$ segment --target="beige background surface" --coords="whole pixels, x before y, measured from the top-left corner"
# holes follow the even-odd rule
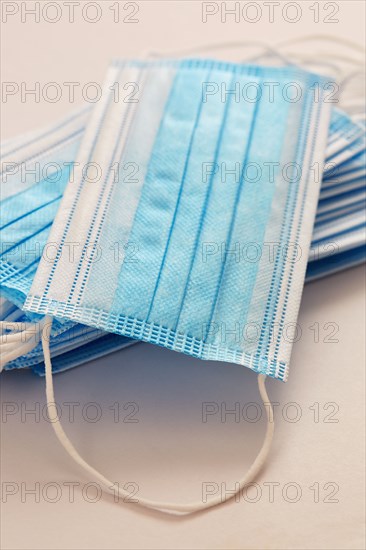
[[[111,496],[98,496],[83,473],[62,450],[42,412],[44,403],[44,381],[27,372],[4,373],[1,378],[2,401],[18,410],[1,423],[2,548],[7,549],[337,549],[362,549],[365,545],[363,526],[364,502],[364,391],[365,355],[364,268],[360,267],[305,286],[299,319],[302,335],[294,347],[289,383],[268,380],[269,396],[277,403],[275,439],[268,464],[253,487],[240,498],[208,512],[185,518],[169,517],[128,504],[115,504]],[[253,460],[264,436],[264,419],[250,423],[255,408],[247,408],[238,423],[233,415],[216,414],[202,423],[202,402],[214,402],[223,410],[259,402],[255,375],[247,369],[222,363],[205,362],[145,344],[138,345],[55,377],[57,401],[63,404],[64,426],[79,450],[90,462],[121,484],[138,484],[138,495],[184,502],[201,498],[203,482],[232,489]],[[149,49],[166,51],[226,40],[264,40],[271,44],[305,34],[334,34],[363,43],[364,2],[337,2],[339,23],[313,23],[312,2],[301,2],[302,16],[296,24],[287,23],[280,14],[271,24],[265,14],[256,24],[211,18],[205,25],[201,20],[201,2],[139,2],[138,24],[113,23],[112,2],[99,2],[103,15],[95,25],[83,21],[76,9],[75,23],[68,23],[64,2],[59,2],[63,13],[59,23],[21,21],[19,12],[2,25],[2,80],[42,86],[48,82],[101,82],[110,58],[136,56]],[[2,104],[2,139],[51,122],[71,109],[66,95],[57,103],[25,101],[17,94]],[[134,417],[138,422],[122,422],[132,408],[122,408],[133,401],[139,408]],[[337,324],[336,342],[328,342],[331,329],[326,323]],[[96,409],[90,403],[96,403],[103,416],[96,423],[90,420]],[[74,422],[67,413],[70,402],[76,403]],[[113,420],[117,402],[121,413],[118,423]],[[40,417],[24,413],[39,408]],[[242,52],[236,50],[229,57],[239,59]],[[319,325],[319,339],[314,337],[314,327]],[[71,484],[76,483],[72,499]]]

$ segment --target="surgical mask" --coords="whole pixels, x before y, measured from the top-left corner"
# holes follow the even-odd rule
[[[53,212],[57,210],[62,194],[67,182],[67,175],[75,158],[91,111],[90,107],[79,109],[64,119],[51,126],[2,143],[2,206],[6,222],[1,234],[3,245],[0,273],[3,294],[17,303],[21,308],[31,285],[48,233],[47,227],[43,232],[43,241],[37,240],[38,255],[31,247],[32,236],[36,229],[44,227],[44,220],[48,219],[49,227],[53,220]],[[342,217],[351,214],[359,214],[364,208],[365,188],[356,193],[342,194],[339,183],[342,166],[337,166],[331,173],[337,175],[336,185],[324,175],[316,219],[316,227],[324,222],[340,220],[336,223],[322,228],[328,232],[326,237],[312,245],[306,280],[325,275],[334,271],[334,264],[343,269],[355,264],[354,256],[349,253],[339,263],[335,258],[347,245],[347,250],[354,248],[358,249],[357,264],[364,260],[363,249],[359,242],[361,233],[349,230],[346,240],[344,236],[335,248],[334,242]],[[135,341],[117,337],[106,338],[103,331],[93,330],[88,340],[88,354],[85,340],[76,340],[73,323],[54,320],[50,346],[54,373],[59,370],[58,365],[62,363],[62,369],[74,366],[101,354],[101,348],[106,352],[116,351]],[[352,122],[350,118],[337,109],[333,108],[327,148],[332,155],[330,144],[343,139],[343,149],[350,137],[360,135],[360,126]],[[42,352],[40,343],[36,349],[7,363],[6,369],[32,367],[37,361],[42,365]],[[348,161],[348,171],[343,179],[349,178],[352,162],[358,163],[361,168],[352,170],[351,175],[356,173],[360,176],[366,170],[359,154],[354,161]],[[14,237],[23,242],[6,254],[6,248]],[[24,311],[21,321],[39,320],[39,316]],[[29,194],[32,202],[37,201],[37,208],[29,215]],[[60,193],[55,197],[53,183],[57,184]],[[321,262],[321,270],[313,268],[317,262]],[[75,353],[79,346],[83,347],[84,353]],[[332,194],[329,200],[325,195],[329,188]],[[12,223],[16,223],[18,231],[13,231]],[[1,321],[9,321],[2,316]],[[41,366],[37,372],[43,373]],[[72,345],[73,353],[69,353]]]
[[[366,173],[365,156],[365,128],[364,124],[354,122],[338,109],[333,109],[327,148],[327,159],[317,211],[306,277],[307,280],[312,280],[361,263],[366,258],[365,239],[366,220],[365,215],[365,201],[366,195],[364,183]]]
[[[326,154],[326,161],[323,177],[325,181],[337,177],[345,172],[352,172],[356,170],[361,170],[358,174],[353,175],[351,179],[365,175],[365,146],[366,142],[365,137],[365,128],[364,124],[355,122],[343,112],[337,109],[333,109]]]
[[[133,113],[120,109],[116,117],[103,110],[97,111],[80,153],[82,160],[94,158],[102,168],[110,167],[107,151],[115,151],[119,158],[133,158],[132,152],[140,156],[138,165],[144,175],[129,189],[104,179],[93,198],[92,220],[99,239],[109,244],[117,225],[128,236],[138,233],[149,247],[160,244],[152,250],[161,258],[157,267],[154,253],[151,266],[158,274],[153,285],[144,265],[138,275],[140,290],[133,305],[128,298],[134,269],[128,267],[125,256],[117,267],[104,263],[106,270],[103,280],[116,282],[114,290],[109,288],[91,302],[93,311],[89,309],[92,285],[102,273],[89,264],[87,278],[81,261],[72,276],[70,309],[62,310],[66,317],[74,318],[79,305],[93,326],[95,318],[90,316],[95,309],[99,312],[97,324],[106,322],[104,314],[108,310],[107,320],[116,320],[115,331],[122,331],[115,317],[115,310],[146,309],[146,289],[152,288],[153,303],[143,317],[144,328],[151,329],[145,339],[171,347],[172,329],[150,324],[150,315],[167,320],[166,325],[179,327],[180,344],[190,342],[190,349],[178,349],[194,355],[205,350],[195,347],[196,339],[187,332],[203,322],[194,317],[193,304],[204,319],[227,320],[226,315],[236,315],[237,309],[232,297],[248,306],[247,316],[264,313],[264,328],[270,332],[278,311],[286,317],[290,305],[289,319],[295,318],[307,258],[298,267],[276,255],[276,265],[271,267],[264,260],[257,269],[241,269],[225,255],[225,260],[207,266],[196,256],[185,257],[178,244],[186,246],[191,253],[197,251],[197,244],[207,234],[217,240],[224,234],[232,238],[253,231],[252,223],[263,242],[266,234],[282,236],[285,244],[291,236],[298,237],[305,250],[309,245],[318,191],[308,171],[312,153],[320,154],[314,161],[322,160],[329,114],[325,105],[313,105],[307,93],[315,78],[309,75],[267,70],[238,71],[231,65],[200,62],[180,64],[159,64],[165,75],[157,75],[165,84],[172,79],[173,85],[161,107],[157,97],[154,111],[158,119],[150,127],[156,130],[156,137],[146,133],[143,104]],[[230,209],[223,213],[219,181],[214,170],[202,190],[199,185],[193,194],[195,169],[206,155],[214,160],[239,158],[248,161],[263,151],[263,139],[269,127],[274,133],[264,141],[280,161],[301,158],[302,176],[295,186],[286,185],[277,171],[272,190],[261,181],[262,196],[245,186],[245,180],[228,182],[224,198]],[[257,83],[272,77],[284,84],[296,78],[305,91],[303,100],[297,107],[279,102],[274,110],[263,100],[253,106],[245,105],[241,112],[232,101],[228,106],[214,100],[210,106],[200,104],[197,83],[205,79],[208,68],[211,80],[231,84],[235,78],[245,83],[248,76]],[[56,236],[61,225],[73,232],[73,219],[67,220],[67,210],[76,215],[85,190],[80,181],[77,189],[68,188],[54,225]],[[63,284],[57,285],[58,267],[53,264],[51,282],[48,273],[43,280],[46,284],[40,295],[40,304],[48,310],[51,300],[56,308],[64,305]],[[113,484],[82,459],[67,437],[57,419],[54,428],[61,442],[80,465],[107,486]],[[191,512],[221,503],[216,499],[206,504],[175,505],[140,499],[140,505],[178,512]],[[240,488],[253,479],[266,458],[273,433],[273,423],[269,422],[264,444],[253,465],[241,483]],[[49,404],[54,400],[48,342],[43,335],[46,369],[47,397]],[[177,306],[168,289],[172,284],[179,297],[183,285],[187,303],[177,303],[184,322],[172,320],[171,306]],[[112,207],[126,202],[134,213],[129,226],[118,225],[125,218]],[[144,83],[155,82],[154,67],[131,64],[128,69],[150,69],[150,75],[138,74]],[[37,301],[34,288],[42,284],[42,261],[29,298],[30,309]],[[245,355],[241,349],[235,356],[226,356],[226,348],[223,356],[217,348],[215,358],[236,361]],[[268,355],[249,367],[257,371],[271,363]],[[260,374],[259,387],[263,401],[268,401],[263,378]],[[161,239],[151,221],[156,213],[160,223]],[[281,356],[284,351],[280,344],[271,350]],[[190,233],[185,226],[194,232],[193,247],[189,248]],[[141,332],[141,319],[136,318],[135,329]],[[153,87],[145,99],[154,102]],[[215,308],[206,308],[213,295]],[[143,219],[152,233],[144,233]],[[90,212],[81,222],[82,233]],[[84,245],[93,236],[85,232]],[[280,369],[272,375],[286,378]],[[208,341],[211,352],[217,343]],[[168,181],[172,197],[165,191]],[[174,127],[178,129],[178,134],[171,134]],[[183,273],[178,273],[179,266],[183,266]],[[113,124],[124,123],[120,129]],[[114,205],[117,196],[123,198]],[[253,220],[254,210],[259,220]],[[272,417],[269,406],[268,421]],[[62,261],[62,253],[56,262]]]
[[[323,162],[330,105],[312,102],[310,86],[323,84],[320,78],[292,69],[259,68],[199,61],[176,63],[130,63],[114,66],[108,75],[104,97],[93,113],[78,154],[78,164],[94,163],[103,175],[97,183],[90,185],[77,172],[76,183],[68,185],[49,238],[61,246],[53,263],[42,259],[24,308],[39,314],[49,314],[156,344],[206,359],[218,359],[239,363],[261,373],[285,380],[288,374],[289,346],[278,339],[272,344],[273,327],[296,319],[319,188],[309,172],[309,162]],[[283,260],[283,249],[271,263],[267,258],[255,263],[238,262],[230,251],[224,255],[212,253],[214,247],[224,243],[228,250],[245,239],[262,246],[271,239],[284,248],[292,238],[303,253],[299,262]],[[268,80],[286,89],[294,82],[301,90],[304,98],[294,103],[279,95],[274,104],[263,95],[258,101],[237,101],[232,87],[262,86]],[[293,162],[302,168],[298,183],[291,186],[275,168],[273,184],[264,176],[254,185],[245,183],[244,164],[264,165],[267,161],[281,166]],[[259,342],[241,345],[233,331],[223,342],[215,326],[244,325],[249,322],[259,324],[261,332]],[[137,103],[113,102],[112,82],[118,82],[122,90],[130,82],[137,82],[140,92]],[[139,172],[133,183],[114,177],[113,164],[119,162],[121,177],[125,164],[133,161]],[[215,169],[224,162],[232,168],[239,163],[242,172],[238,181],[231,176],[224,183]],[[140,256],[136,261],[125,252],[116,258],[113,246],[119,240],[139,248]],[[76,261],[69,262],[66,252],[67,242],[81,243],[75,253]],[[218,87],[231,90],[224,99],[216,91]],[[205,164],[211,168],[206,179],[202,178],[202,168]],[[279,313],[278,304],[288,302],[292,305]],[[95,262],[99,246],[103,256]],[[307,216],[302,216],[306,200]],[[87,247],[93,250],[87,259]]]
[[[139,342],[114,334],[110,334],[103,331],[75,323],[71,328],[50,336],[50,351],[52,359],[52,367],[55,374],[93,360],[112,352],[118,351]],[[44,366],[42,345],[40,342],[36,347],[26,354],[16,358],[6,364],[6,370],[11,370],[17,368],[31,368],[36,374],[44,375]],[[2,323],[2,334],[10,333],[14,324],[22,326],[29,321],[23,311],[4,298],[0,298],[0,319]]]
[[[3,142],[1,164],[2,195],[1,202],[3,222],[0,232],[2,247],[0,261],[0,281],[3,295],[21,307],[29,290],[41,256],[47,243],[47,237],[74,162],[91,110],[90,106],[80,108],[67,117],[49,127]],[[334,219],[363,209],[365,196],[364,179],[366,171],[365,160],[365,149],[341,164],[337,164],[330,160],[336,152],[349,150],[349,146],[364,135],[364,125],[352,121],[350,117],[338,109],[333,107],[326,151],[326,162],[316,220],[321,223],[330,217]],[[53,334],[70,326],[57,328],[61,320],[57,319],[53,327]],[[25,312],[29,321],[38,319],[31,312]],[[36,205],[33,211],[27,206],[32,203]]]
[[[366,216],[365,209],[359,209],[350,213],[342,215],[342,224],[339,223],[339,219],[329,217],[323,221],[316,224],[313,233],[313,239],[310,252],[307,273],[307,279],[310,280],[338,271],[344,268],[344,264],[351,266],[356,265],[363,261],[366,255],[365,240]]]
[[[41,129],[8,141],[5,145],[1,143],[1,173],[2,193],[1,200],[3,201],[21,192],[43,180],[47,180],[51,183],[56,180],[62,168],[69,168],[76,155],[91,110],[88,106],[79,108],[69,115],[56,123]]]
[[[15,321],[24,325],[30,321],[39,321],[40,317],[29,312],[21,311],[42,254],[48,254],[45,250],[49,231],[71,171],[86,123],[90,109],[83,108],[50,127],[2,143],[1,175],[2,185],[1,205],[2,221],[0,232],[2,246],[0,261],[0,275],[2,299],[2,304],[0,318],[5,336]],[[116,351],[137,342],[115,335],[107,335],[102,331],[68,321],[54,320],[50,346],[54,373],[75,366],[109,352]],[[5,369],[22,368],[31,368],[41,374],[43,370],[43,354],[40,342],[36,348],[18,357],[18,350],[11,355],[15,358],[6,362]],[[40,340],[40,334],[35,331],[33,339]],[[10,354],[3,352],[2,364]],[[9,340],[6,344],[9,353]]]
[[[325,254],[319,255],[316,248],[315,251],[316,261],[309,261],[307,268],[306,278],[309,282],[338,272],[350,267],[354,267],[364,262],[366,256],[365,235],[365,231],[361,232],[353,232],[348,235],[343,236],[341,241],[337,243],[337,253],[332,253],[333,244],[328,242],[324,242],[323,250]],[[339,252],[339,243],[343,248]],[[357,247],[356,240],[361,241]]]
[[[47,402],[54,402],[49,343],[45,331],[51,315],[156,344],[197,357],[239,363],[259,373],[258,384],[263,401],[268,401],[264,383],[266,374],[286,381],[291,346],[278,335],[274,338],[274,328],[296,320],[307,260],[320,183],[309,170],[312,162],[323,163],[330,112],[329,105],[313,102],[311,88],[324,85],[322,78],[292,69],[270,69],[194,60],[190,61],[149,63],[133,62],[114,65],[108,75],[103,100],[94,110],[85,132],[76,163],[76,182],[67,186],[49,238],[60,245],[54,261],[49,263],[42,258],[25,305],[25,310],[48,315],[43,321],[42,338],[45,360]],[[274,103],[262,95],[253,101],[237,101],[232,87],[260,89],[270,81],[284,89],[294,86],[301,91],[301,100],[294,102],[280,94]],[[262,256],[258,262],[237,262],[230,250],[245,239],[262,247],[268,242],[277,242],[279,246],[273,261]],[[260,336],[258,343],[237,341],[236,336],[226,329],[225,341],[212,327],[231,327],[232,324],[259,324]],[[108,488],[113,484],[83,460],[67,437],[57,416],[53,426],[60,441],[75,460]],[[273,434],[270,406],[265,441],[252,466],[239,484],[240,489],[256,476],[268,453]],[[141,505],[166,511],[192,512],[221,503],[221,498],[209,502],[180,505],[139,499]],[[138,90],[137,104],[113,103],[111,87],[115,81],[123,90],[129,82],[135,82]],[[264,167],[266,162],[274,163],[273,181],[263,174],[253,186],[244,172],[250,163]],[[87,162],[100,168],[102,177],[90,186],[81,169]],[[290,184],[279,167],[292,162],[301,169],[301,176]],[[239,166],[239,177],[221,177],[217,169],[224,164]],[[287,259],[282,252],[292,241],[304,252],[297,263],[292,252]],[[67,243],[79,241],[81,245],[73,262],[64,255]],[[135,163],[135,179],[127,181],[121,176],[128,163]],[[226,248],[223,256],[211,252],[223,242]],[[123,242],[122,254],[115,255],[115,244]],[[217,90],[223,87],[231,91],[223,97]],[[141,254],[131,258],[128,248]],[[203,176],[203,166],[211,168]]]
[[[0,261],[0,281],[3,295],[20,307],[22,307],[47,242],[49,232],[70,174],[87,120],[89,109],[79,110],[57,124],[12,141],[2,150],[1,167],[1,182],[2,186],[1,203],[2,221],[0,229],[1,242]]]

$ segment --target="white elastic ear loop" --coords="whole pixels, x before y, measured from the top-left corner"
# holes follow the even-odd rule
[[[166,52],[150,50],[144,53],[152,58],[171,57],[178,57],[198,54],[216,50],[219,49],[226,49],[224,50],[243,48],[262,48],[262,53],[248,59],[254,59],[259,58],[267,53],[278,57],[286,64],[292,62],[274,48],[267,44],[259,41],[232,41],[228,42],[217,42],[203,45],[191,48],[184,49]],[[241,61],[249,61],[247,59]]]
[[[0,373],[6,364],[15,359],[32,351],[39,343],[44,332],[44,326],[46,322],[46,317],[37,323],[20,323],[5,321],[0,321],[0,332],[11,329],[15,332],[2,334],[0,336]]]
[[[362,47],[355,42],[340,38],[336,36],[331,36],[319,34],[299,37],[277,43],[273,46],[259,41],[242,41],[216,42],[179,50],[166,52],[158,51],[149,51],[145,52],[146,56],[152,58],[167,57],[178,57],[197,54],[212,51],[219,49],[255,48],[261,48],[263,53],[241,60],[241,62],[255,62],[267,55],[279,58],[285,64],[299,66],[309,64],[314,64],[329,68],[335,71],[337,78],[341,77],[342,72],[339,66],[339,62],[342,61],[352,65],[364,66],[362,59],[357,60],[349,56],[340,56],[331,52],[324,52],[320,55],[318,51],[315,60],[314,55],[291,52],[282,51],[290,47],[302,44],[308,42],[331,42],[341,44],[345,47],[364,53]],[[338,61],[338,64],[332,63],[331,59]]]
[[[317,41],[330,42],[343,45],[351,49],[356,50],[363,54],[364,52],[364,48],[356,42],[354,41],[339,37],[338,35],[314,34],[290,39],[279,43],[280,47],[287,46],[306,42]]]
[[[232,498],[241,491],[249,483],[253,481],[263,466],[269,453],[274,431],[273,410],[266,391],[265,384],[266,375],[258,375],[258,381],[259,391],[263,402],[266,406],[267,420],[267,425],[265,437],[262,447],[253,463],[242,480],[239,483],[238,489],[235,494],[231,494],[223,496],[218,496],[205,503],[200,501],[184,504],[178,504],[167,502],[160,502],[141,498],[135,503],[141,506],[164,512],[183,513],[188,514],[204,510],[220,504]],[[48,411],[51,407],[55,410],[51,423],[57,437],[64,448],[74,460],[88,472],[94,479],[98,481],[116,496],[116,493],[123,500],[129,501],[130,494],[108,479],[85,461],[79,454],[65,433],[59,419],[55,400],[53,384],[52,369],[49,346],[49,339],[46,333],[46,329],[49,325],[48,335],[50,333],[52,322],[52,318],[46,316],[46,323],[42,332],[42,343],[44,354],[46,386],[46,392]]]

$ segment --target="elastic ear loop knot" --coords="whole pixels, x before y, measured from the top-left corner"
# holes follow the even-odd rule
[[[259,391],[263,402],[266,406],[267,420],[267,426],[264,441],[258,454],[251,466],[244,477],[239,483],[238,489],[235,494],[231,494],[223,496],[218,496],[205,503],[200,501],[184,504],[179,504],[168,502],[162,502],[141,498],[135,503],[141,506],[163,512],[168,512],[182,514],[189,514],[204,510],[221,504],[226,501],[232,498],[242,490],[250,481],[251,483],[263,466],[269,453],[274,431],[273,410],[266,391],[265,384],[266,376],[259,374],[258,379]],[[49,338],[46,332],[46,327],[49,327],[48,335],[50,333],[52,322],[52,317],[46,317],[44,327],[42,333],[42,343],[44,355],[46,386],[46,393],[48,410],[53,407],[55,412],[51,423],[57,437],[64,448],[75,461],[77,463],[96,480],[97,480],[112,493],[116,496],[116,494],[123,500],[128,501],[130,494],[108,479],[89,464],[82,458],[69,439],[64,431],[59,418],[55,401],[49,343]]]

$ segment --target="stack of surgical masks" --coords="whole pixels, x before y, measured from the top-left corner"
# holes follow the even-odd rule
[[[287,376],[289,351],[273,333],[274,323],[295,322],[305,274],[308,282],[365,261],[365,125],[339,109],[324,91],[329,79],[293,67],[275,68],[195,59],[113,63],[108,72],[101,102],[76,111],[54,125],[2,143],[1,244],[0,272],[1,294],[1,316],[3,331],[12,330],[12,323],[39,324],[45,314],[54,316],[50,347],[55,373],[144,340],[198,357],[235,362],[284,380]],[[44,370],[42,347],[41,343],[15,357],[6,351],[5,369],[29,367],[41,375]],[[236,322],[260,327],[258,340],[237,346]],[[264,95],[273,81],[273,97]],[[320,91],[317,103],[312,95],[315,88]],[[222,343],[224,325],[226,342]]]

